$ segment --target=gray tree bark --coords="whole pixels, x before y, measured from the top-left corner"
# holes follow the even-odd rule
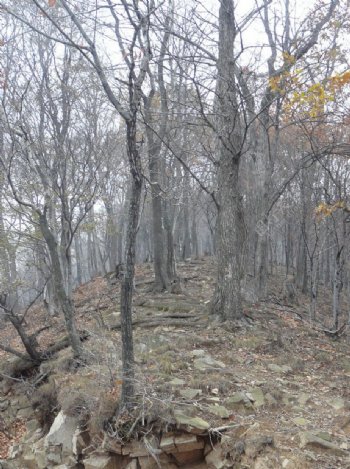
[[[234,75],[234,53],[235,27],[234,8],[232,0],[222,0],[219,12],[219,46],[217,92],[217,113],[218,127],[217,134],[219,157],[218,190],[217,249],[217,258],[218,266],[216,286],[212,302],[212,312],[221,316],[223,320],[241,319],[242,315],[241,282],[242,276],[242,255],[244,243],[244,228],[242,204],[239,183],[239,174],[242,145],[242,137],[236,87]]]

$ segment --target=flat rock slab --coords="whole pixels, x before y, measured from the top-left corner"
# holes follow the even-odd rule
[[[224,406],[220,405],[210,405],[208,408],[209,411],[213,414],[221,418],[225,419],[229,418],[229,417],[231,414]]]
[[[45,446],[61,446],[63,452],[71,453],[73,448],[73,437],[76,430],[78,426],[78,422],[76,418],[72,417],[66,415],[61,411],[56,417],[51,427],[49,432],[45,438]]]
[[[246,391],[246,395],[251,402],[252,402],[255,407],[260,407],[264,405],[265,403],[265,397],[262,390],[259,388],[254,388],[247,392]]]
[[[311,432],[307,431],[308,432],[303,432],[299,434],[300,442],[300,448],[310,447],[321,448],[326,450],[330,450],[334,453],[338,455],[344,455],[348,453],[342,449],[337,445],[321,437],[322,435],[321,433],[315,434]]]
[[[267,365],[269,370],[278,373],[287,373],[292,371],[292,369],[290,366],[286,365],[278,365],[273,363]]]
[[[187,388],[188,389],[183,389],[179,391],[180,396],[187,399],[192,400],[203,393],[201,389],[197,389]]]
[[[201,357],[194,360],[194,367],[197,369],[202,371],[206,371],[212,369],[221,369],[226,368],[226,365],[222,362],[218,360],[215,359],[209,355],[204,355],[206,356],[201,356]]]
[[[184,426],[188,428],[193,430],[194,432],[198,431],[200,433],[205,431],[209,429],[210,427],[209,423],[199,417],[190,417],[184,414],[179,412],[175,412],[175,419],[177,424],[181,426]]]

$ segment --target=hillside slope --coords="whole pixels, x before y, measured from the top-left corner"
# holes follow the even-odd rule
[[[129,440],[144,442],[152,433],[161,446],[165,435],[169,438],[185,434],[195,435],[195,446],[191,446],[186,457],[171,454],[172,462],[158,459],[159,467],[203,467],[266,468],[350,468],[350,373],[349,346],[345,336],[334,341],[318,328],[311,328],[307,321],[306,299],[300,297],[297,305],[287,305],[283,293],[283,279],[281,274],[272,276],[269,301],[246,306],[247,325],[221,324],[208,314],[208,304],[212,292],[215,267],[209,258],[180,264],[179,272],[184,281],[182,295],[156,294],[149,291],[152,274],[150,265],[140,266],[137,273],[137,285],[134,306],[135,340],[137,371],[138,406],[133,415],[123,414],[113,420],[120,391],[119,285],[109,286],[105,279],[98,278],[76,290],[75,299],[79,328],[85,332],[86,366],[80,367],[73,363],[70,348],[64,348],[38,369],[30,369],[18,360],[1,353],[2,378],[0,400],[0,430],[1,456],[16,468],[42,467],[28,456],[29,447],[40,442],[61,409],[89,433],[89,450],[85,449],[70,467],[96,467],[83,462],[100,449],[106,434],[113,435],[114,444],[128,445]],[[62,319],[47,317],[43,308],[37,307],[28,314],[27,322],[35,329],[43,325],[49,326],[38,338],[43,349],[65,337]],[[0,332],[0,340],[21,347],[7,324]],[[201,433],[192,419],[201,418],[208,425]],[[132,467],[149,467],[143,454]],[[320,314],[328,310],[325,298]],[[104,445],[103,452],[110,454],[112,450]],[[49,405],[43,409],[42,401]]]

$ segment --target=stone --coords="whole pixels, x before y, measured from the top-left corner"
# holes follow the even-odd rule
[[[39,422],[35,419],[31,419],[26,422],[26,426],[27,432],[31,434],[36,431],[41,429]]]
[[[196,349],[192,351],[191,350],[190,354],[192,357],[196,357],[196,358],[205,356],[206,353],[205,350],[201,349]]]
[[[310,394],[306,393],[303,393],[298,396],[298,400],[299,404],[303,406],[310,400],[312,396]]]
[[[7,399],[1,399],[0,402],[0,412],[6,411],[10,404],[10,401]]]
[[[322,448],[326,450],[330,450],[334,453],[340,455],[344,455],[347,453],[335,444],[325,439],[320,437],[320,433],[317,435],[307,431],[308,432],[303,432],[299,434],[300,442],[300,447],[303,448],[307,447]]]
[[[126,467],[125,469],[138,469],[138,466],[137,459],[133,459]]]
[[[208,469],[223,469],[227,467],[229,467],[227,463],[223,449],[220,445],[215,445],[212,451],[207,454],[205,458],[205,460],[207,464]]]
[[[277,373],[287,373],[292,371],[292,368],[288,365],[280,365],[282,366],[273,363],[272,364],[268,364],[268,366],[269,370],[270,370]]]
[[[179,378],[175,378],[169,382],[170,385],[175,386],[182,386],[186,384],[185,380]]]
[[[19,444],[15,444],[10,448],[9,455],[9,459],[12,460],[12,459],[15,460],[22,454],[23,450],[23,446]]]
[[[43,433],[41,428],[38,428],[38,429],[34,431],[26,441],[27,444],[31,443],[35,443],[42,439],[42,433]]]
[[[61,445],[49,445],[49,446],[45,444],[46,450],[46,456],[47,462],[52,463],[57,465],[62,464],[63,461],[62,456],[62,449]]]
[[[9,461],[4,460],[0,459],[0,469],[17,469],[17,467],[16,467]]]
[[[309,424],[310,422],[310,421],[302,417],[295,417],[297,418],[293,418],[292,421],[295,425],[301,426],[305,426]]]
[[[254,388],[247,392],[246,395],[251,402],[253,402],[254,407],[260,407],[264,405],[265,403],[265,398],[262,390],[260,389],[262,388]]]
[[[193,449],[195,450],[187,451],[180,451],[172,454],[176,461],[179,466],[179,467],[183,467],[185,465],[191,465],[202,461],[203,459],[203,449]]]
[[[43,449],[42,449],[34,452],[35,456],[35,460],[37,465],[37,469],[45,469],[47,466],[47,462],[46,451]]]
[[[142,441],[131,441],[130,443],[126,444],[122,447],[122,455],[127,455],[131,457],[131,458],[135,458],[149,455],[149,452]],[[157,453],[157,449],[155,448],[155,449]]]
[[[252,403],[243,392],[237,392],[225,400],[225,405],[227,408],[236,412],[241,412],[245,414],[248,414],[255,413],[254,408]]]
[[[28,408],[23,408],[19,409],[16,415],[17,418],[25,420],[32,419],[34,415],[33,409],[30,407],[26,407]]]
[[[330,433],[324,431],[320,431],[314,434],[320,438],[322,438],[322,439],[330,442],[332,439],[332,437]]]
[[[210,405],[209,407],[208,405],[208,410],[213,414],[224,419],[228,419],[231,414],[224,406],[220,405]]]
[[[38,465],[36,461],[36,456],[30,451],[22,455],[22,456],[18,462],[22,465],[20,466],[26,469],[38,469]]]
[[[332,398],[327,401],[329,405],[333,407],[334,409],[338,411],[344,409],[345,405],[345,403],[344,399],[340,398]]]
[[[250,458],[254,458],[260,453],[264,450],[265,447],[269,446],[273,446],[274,442],[272,437],[268,436],[259,436],[255,437],[247,438],[244,443],[244,451],[246,455]]]
[[[123,445],[121,444],[119,440],[114,439],[105,434],[104,439],[102,443],[102,448],[113,453],[121,455],[122,453],[122,449]]]
[[[162,451],[166,452],[170,452],[176,450],[175,442],[175,438],[174,435],[167,436],[169,435],[165,434],[161,439],[160,444],[159,446]]]
[[[121,465],[120,458],[114,455],[102,454],[93,454],[88,458],[83,461],[84,467],[86,469],[121,469],[127,465],[128,463]]]
[[[72,451],[73,453],[77,458],[83,454],[83,450],[88,446],[89,446],[91,439],[88,431],[81,431],[81,430],[77,428],[73,435],[72,442]]]
[[[212,369],[218,369],[218,368],[222,369],[226,367],[226,366],[223,362],[216,360],[209,355],[206,355],[201,357],[194,360],[194,367],[199,370],[204,371],[206,371]]]
[[[188,389],[183,389],[179,391],[180,396],[181,396],[187,399],[192,400],[196,397],[202,394],[202,390],[201,389],[197,389],[187,388]]]
[[[73,437],[76,430],[78,426],[78,422],[75,417],[71,417],[66,415],[61,411],[56,417],[48,433],[45,438],[45,446],[51,446],[60,445],[63,453],[72,453],[73,447]]]
[[[204,440],[202,439],[198,439],[196,435],[188,434],[185,434],[176,436],[175,435],[174,444],[177,452],[185,452],[204,448]]]
[[[210,427],[209,423],[203,420],[202,418],[198,417],[190,417],[184,414],[179,412],[175,412],[174,416],[175,416],[176,423],[179,425],[184,426],[190,430],[202,432],[203,432],[209,429]]]
[[[170,460],[168,456],[164,454],[162,454],[156,459],[149,455],[150,456],[140,457],[138,459],[138,464],[139,462],[140,469],[160,469],[158,468],[167,469],[177,469],[178,467],[176,464],[171,461]]]

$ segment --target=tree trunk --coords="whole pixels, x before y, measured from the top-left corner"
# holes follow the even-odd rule
[[[75,320],[75,311],[73,302],[66,292],[63,278],[58,250],[57,242],[48,225],[46,214],[39,214],[39,222],[41,231],[47,245],[49,252],[51,261],[52,275],[54,286],[54,292],[58,303],[63,312],[66,325],[67,333],[68,333],[75,358],[80,358],[82,351],[81,343],[78,331],[77,330]]]
[[[162,291],[168,289],[170,282],[167,269],[167,256],[164,220],[164,207],[160,182],[161,180],[160,148],[160,142],[156,143],[152,130],[148,129],[147,131],[148,153],[148,157],[151,185],[152,218],[153,240],[153,257],[155,280],[155,291]]]
[[[123,376],[122,393],[121,400],[127,407],[133,404],[135,378],[134,373],[134,357],[133,340],[132,317],[132,303],[134,283],[135,267],[135,249],[139,218],[142,188],[141,160],[138,152],[136,140],[136,116],[135,120],[131,120],[126,123],[127,131],[128,156],[130,165],[131,177],[131,184],[130,197],[126,235],[125,258],[125,270],[122,275],[121,290],[121,325],[122,347],[122,358]]]
[[[82,261],[82,257],[81,240],[79,231],[77,231],[74,238],[75,255],[76,263],[76,281],[78,286],[82,284],[83,282]]]
[[[242,272],[242,255],[244,243],[243,217],[241,197],[239,187],[239,173],[242,138],[234,75],[234,62],[233,47],[235,36],[235,21],[233,4],[232,0],[222,0],[219,13],[219,48],[217,94],[218,104],[217,129],[219,157],[218,184],[218,201],[219,207],[217,225],[217,256],[218,266],[216,287],[212,302],[212,312],[219,315],[225,320],[241,319],[242,315],[241,284]]]
[[[340,305],[340,294],[343,286],[342,279],[342,264],[341,260],[342,248],[337,251],[335,261],[334,275],[333,286],[333,330],[337,331],[339,327]]]

